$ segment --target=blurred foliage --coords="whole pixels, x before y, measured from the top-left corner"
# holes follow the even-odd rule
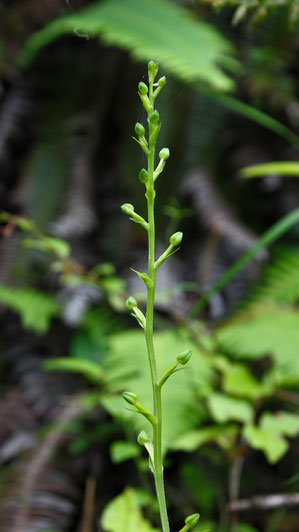
[[[172,153],[156,206],[161,245],[174,230],[185,230],[181,255],[171,259],[169,270],[161,270],[157,310],[157,351],[162,372],[189,343],[193,350],[191,366],[170,378],[165,387],[165,446],[168,486],[173,524],[178,530],[185,515],[198,505],[203,519],[195,531],[226,532],[234,525],[227,507],[233,490],[235,498],[298,490],[299,375],[298,358],[298,180],[288,177],[297,175],[299,113],[298,96],[298,7],[296,1],[197,0],[184,2],[161,0],[116,0],[71,2],[12,0],[0,3],[1,54],[0,107],[0,160],[1,230],[0,300],[3,331],[1,354],[3,401],[0,405],[0,457],[14,474],[29,445],[22,434],[35,435],[58,414],[44,415],[49,400],[57,402],[70,390],[84,390],[85,414],[68,424],[66,461],[79,472],[80,486],[93,473],[99,484],[93,511],[93,530],[98,530],[99,516],[107,502],[101,526],[108,531],[130,526],[116,520],[126,514],[139,530],[155,530],[155,509],[152,498],[129,486],[141,485],[148,490],[148,465],[141,448],[136,445],[136,433],[145,426],[143,419],[125,410],[120,393],[125,389],[135,391],[147,407],[151,404],[143,337],[123,310],[127,292],[139,292],[128,274],[128,264],[144,261],[144,236],[120,217],[119,205],[130,198],[141,213],[143,200],[134,181],[141,164],[131,137],[135,119],[144,120],[135,100],[136,88],[144,73],[143,61],[155,57],[168,75],[168,89],[161,101],[160,115],[166,123],[160,145],[168,144]],[[82,530],[84,493],[74,496],[72,478],[63,483],[51,470],[42,495],[51,508],[68,508],[63,522],[45,515],[46,504],[33,497],[29,525],[33,530]],[[238,532],[298,530],[298,515],[283,508],[282,512],[238,514],[236,524]],[[186,193],[189,169],[200,167],[201,203],[196,203],[192,188]],[[13,394],[16,386],[29,413],[16,407],[12,413],[6,390]],[[283,229],[262,244],[270,248],[268,264],[258,254],[260,241],[283,224]],[[205,312],[190,314],[207,293]],[[7,517],[7,507],[1,493],[0,518]],[[259,175],[260,179],[237,181],[242,167],[248,178]],[[4,532],[11,532],[13,525],[3,520]],[[240,478],[237,487],[233,482],[236,467]],[[1,481],[6,487],[7,479],[1,472]],[[57,498],[54,505],[49,485]],[[284,227],[285,217],[293,222]],[[224,233],[227,224],[233,232]]]

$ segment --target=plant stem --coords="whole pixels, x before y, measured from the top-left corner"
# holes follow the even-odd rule
[[[148,275],[152,281],[152,286],[147,286],[147,298],[146,321],[145,335],[152,383],[154,410],[154,415],[157,421],[153,426],[154,465],[153,470],[155,481],[155,485],[160,514],[162,529],[163,532],[170,532],[169,526],[164,487],[162,457],[162,416],[161,389],[158,385],[158,379],[153,338],[153,330],[154,308],[156,278],[155,263],[155,228],[154,205],[155,198],[154,181],[155,143],[149,145],[150,152],[148,156],[148,180],[146,196],[147,200],[148,220]],[[150,82],[150,92],[149,94],[150,102],[153,106],[153,84]],[[149,138],[152,131],[152,126],[149,121]]]

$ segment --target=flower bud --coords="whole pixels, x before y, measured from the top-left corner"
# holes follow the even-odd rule
[[[126,301],[126,308],[129,310],[133,310],[136,306],[137,308],[137,302],[134,297],[130,296]]]
[[[159,114],[157,110],[155,110],[150,114],[149,119],[149,121],[153,124],[157,124],[159,120]]]
[[[168,148],[164,148],[160,150],[159,154],[159,158],[165,160],[167,160],[169,158],[170,152]]]
[[[165,86],[166,82],[166,77],[164,76],[162,77],[158,80],[158,84],[160,88],[161,86],[161,88]]]
[[[177,357],[177,361],[181,364],[183,365],[187,364],[191,357],[192,353],[192,351],[190,350],[186,350]]]
[[[138,136],[139,137],[140,137],[144,136],[145,132],[145,130],[144,126],[140,123],[137,122],[135,125],[135,131]]]
[[[137,438],[137,441],[139,445],[143,446],[150,441],[150,439],[147,433],[144,430],[140,432]]]
[[[144,168],[140,170],[139,175],[139,180],[143,183],[147,182],[148,180],[148,171]]]
[[[197,514],[193,514],[187,517],[185,520],[186,525],[191,529],[192,528],[198,523],[200,516],[200,514],[196,513]]]
[[[148,93],[148,89],[147,85],[144,82],[140,82],[138,85],[138,90],[141,95],[145,95]]]
[[[158,63],[153,62],[155,61],[150,61],[148,64],[148,72],[149,78],[154,79],[157,74],[158,70]]]
[[[181,242],[183,237],[183,233],[179,231],[178,231],[171,236],[169,240],[170,244],[172,244],[174,246],[178,246]]]
[[[134,213],[134,206],[128,203],[126,203],[121,206],[121,209],[125,214],[130,215],[131,215],[133,211]]]
[[[132,405],[135,405],[138,399],[137,395],[131,392],[123,392],[123,397],[125,400],[127,402]]]

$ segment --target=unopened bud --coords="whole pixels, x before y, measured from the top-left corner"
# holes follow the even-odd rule
[[[179,232],[174,233],[170,238],[169,241],[173,246],[178,246],[181,242],[183,237],[183,233],[179,231]]]
[[[149,121],[153,124],[157,124],[159,120],[159,114],[157,110],[155,110],[150,114],[149,119]]]
[[[129,310],[133,310],[136,306],[137,308],[137,302],[134,297],[130,296],[126,301],[126,308]]]
[[[150,441],[150,439],[147,433],[144,430],[140,432],[137,438],[137,441],[139,445],[143,446]]]
[[[145,132],[145,130],[144,126],[140,123],[137,122],[135,125],[135,131],[138,136],[139,137],[140,137],[144,136]]]
[[[143,183],[147,182],[148,180],[148,171],[144,168],[140,170],[139,175],[139,180]]]
[[[126,203],[121,206],[121,209],[125,214],[130,215],[131,215],[133,211],[134,213],[134,206],[132,204]]]
[[[144,82],[140,82],[138,85],[138,90],[141,95],[145,95],[148,93],[148,89],[147,85]]]
[[[158,63],[153,62],[155,61],[150,61],[148,64],[148,72],[149,78],[154,79],[157,74],[158,70]]]
[[[168,148],[164,148],[160,150],[159,154],[159,158],[165,160],[167,160],[169,158],[170,152]]]
[[[200,516],[200,514],[196,513],[197,514],[193,514],[187,517],[185,520],[186,525],[191,529],[192,528],[198,523]]]
[[[138,399],[137,395],[131,392],[123,392],[123,394],[122,394],[125,401],[132,405],[135,405]]]
[[[164,76],[162,77],[158,80],[158,84],[160,88],[161,86],[161,88],[165,86],[166,82],[166,77]]]
[[[192,351],[190,350],[186,350],[188,351],[185,351],[178,356],[177,359],[178,362],[183,365],[187,364],[191,357],[192,353]]]

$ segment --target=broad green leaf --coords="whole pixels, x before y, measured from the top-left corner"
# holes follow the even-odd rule
[[[112,462],[116,463],[120,463],[129,459],[138,457],[141,451],[141,447],[136,443],[125,441],[116,441],[111,444],[110,450],[110,454]]]
[[[271,431],[267,429],[252,425],[247,425],[244,429],[243,434],[252,448],[263,451],[267,458],[270,463],[275,463],[281,459],[288,450],[288,443],[281,435],[274,431]]]
[[[210,395],[207,400],[209,409],[214,420],[220,423],[225,423],[229,421],[238,421],[244,423],[248,423],[252,422],[253,418],[253,409],[251,405],[246,401],[227,396],[219,393],[215,393]]]
[[[283,411],[279,411],[274,413],[266,412],[262,414],[260,421],[260,425],[263,429],[282,434],[289,437],[295,437],[299,432],[299,415],[292,413]]]
[[[273,387],[270,382],[260,381],[256,380],[250,371],[243,365],[237,364],[232,364],[224,374],[222,384],[225,391],[229,394],[254,400],[263,397],[270,395],[273,390]]]
[[[152,527],[142,515],[139,505],[138,496],[132,488],[128,488],[107,505],[102,514],[101,519],[101,525],[105,532],[159,532],[159,530]]]
[[[130,51],[135,59],[143,61],[154,59],[161,63],[162,68],[167,70],[185,81],[202,80],[219,89],[232,89],[233,81],[220,69],[219,65],[231,68],[236,67],[236,61],[232,57],[233,46],[211,25],[195,19],[188,10],[168,0],[110,0],[102,0],[82,10],[57,20],[53,22],[29,38],[20,58],[20,63],[27,66],[39,50],[61,35],[68,33],[90,38],[99,37],[104,44],[118,46]]]
[[[247,178],[251,178],[262,177],[272,174],[277,174],[281,176],[286,176],[299,177],[299,162],[292,161],[288,161],[284,162],[281,161],[277,162],[271,162],[262,164],[254,165],[249,166],[244,168],[240,171],[241,177]]]
[[[188,349],[192,349],[192,357],[183,370],[171,376],[163,388],[162,398],[164,415],[163,430],[163,446],[165,452],[178,437],[196,427],[204,419],[208,418],[203,406],[196,401],[197,390],[201,391],[211,384],[214,374],[207,356],[202,354],[199,350],[182,331],[155,332],[155,346],[158,375],[161,376],[174,362],[179,354]],[[102,404],[113,415],[125,419],[127,423],[133,423],[136,431],[152,429],[141,415],[131,412],[120,395],[110,395],[126,390],[136,393],[140,401],[148,410],[152,411],[152,392],[145,340],[143,332],[138,330],[131,330],[113,335],[110,340],[110,351],[103,359],[103,369],[107,377],[106,386],[108,394],[102,397]]]
[[[79,373],[81,374],[91,381],[95,383],[102,383],[105,379],[105,375],[103,371],[100,366],[91,360],[70,358],[71,357],[63,357],[59,358],[53,358],[48,360],[44,362],[43,367],[48,370],[57,371],[62,371]]]
[[[216,426],[217,425],[191,431],[184,434],[175,441],[173,442],[172,447],[173,450],[192,452],[205,443],[215,442],[221,447],[226,448],[230,448],[234,445],[239,429],[237,425],[228,425]]]
[[[0,285],[0,303],[19,314],[24,328],[31,330],[38,334],[45,334],[49,327],[52,318],[59,315],[60,311],[60,306],[53,296],[44,292],[41,292],[31,287],[16,288]]]

